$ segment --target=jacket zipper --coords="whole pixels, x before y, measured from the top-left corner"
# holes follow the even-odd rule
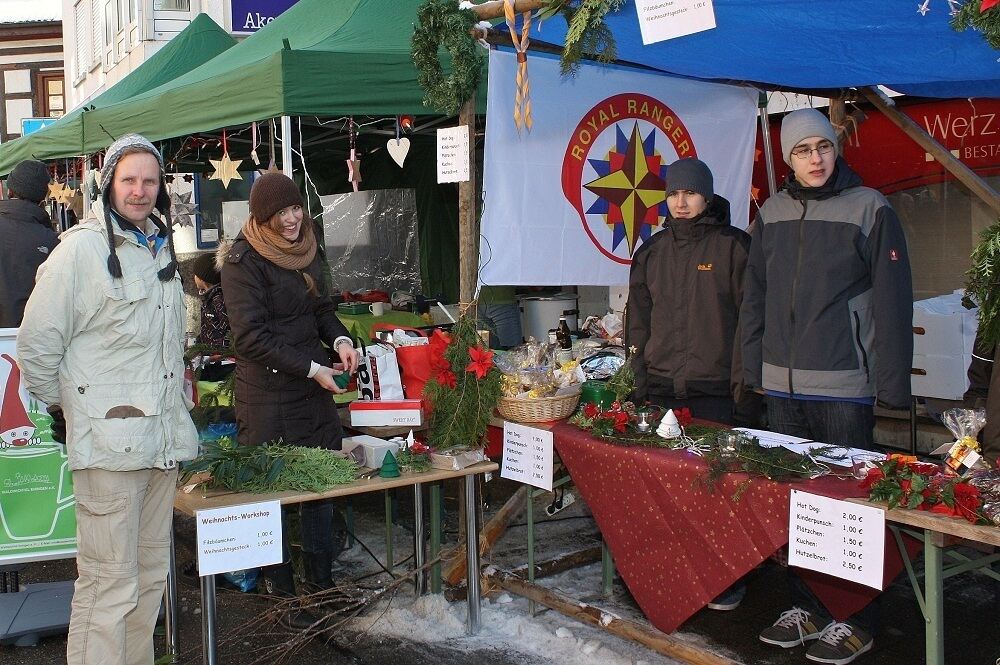
[[[788,391],[790,395],[794,395],[793,376],[793,370],[795,363],[796,350],[795,323],[795,300],[802,259],[802,247],[804,236],[804,221],[807,211],[807,201],[802,199],[802,212],[799,222],[799,237],[797,251],[797,255],[796,270],[793,279],[791,291],[790,312],[790,323],[791,327],[790,334],[791,346],[789,358],[788,375]]]
[[[861,350],[863,366],[866,376],[870,381],[870,373],[867,353],[862,341],[860,327],[860,318],[858,312],[854,312],[856,341],[860,350]]]

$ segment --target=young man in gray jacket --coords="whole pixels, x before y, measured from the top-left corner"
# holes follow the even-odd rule
[[[102,196],[87,219],[63,234],[61,242],[38,272],[36,288],[28,301],[16,346],[27,391],[46,404],[56,420],[65,419],[65,439],[76,501],[78,574],[72,604],[67,651],[67,665],[153,665],[153,631],[165,585],[178,465],[196,456],[198,435],[187,410],[193,405],[183,393],[185,306],[170,230],[169,199],[164,188],[163,162],[156,148],[140,135],[125,135],[107,148],[102,174]]]
[[[874,403],[897,409],[909,408],[912,353],[912,282],[904,233],[892,207],[879,192],[862,186],[860,177],[839,157],[836,133],[827,118],[812,108],[787,114],[781,128],[782,155],[792,170],[782,190],[766,201],[754,225],[741,312],[745,385],[765,391],[770,430],[820,442],[873,449]],[[817,640],[805,654],[811,661],[844,665],[872,648],[872,620],[862,612],[846,622],[831,622],[794,574],[796,607],[783,614],[775,624],[761,633],[761,641],[787,648]]]

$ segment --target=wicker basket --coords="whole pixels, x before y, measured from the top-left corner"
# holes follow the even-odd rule
[[[580,397],[580,392],[552,397],[533,398],[499,397],[498,410],[501,416],[510,421],[524,423],[553,421],[562,419],[571,415],[577,407]]]

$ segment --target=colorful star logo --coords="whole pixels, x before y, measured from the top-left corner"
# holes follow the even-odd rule
[[[658,226],[666,216],[665,165],[660,154],[655,148],[656,129],[652,129],[646,137],[642,137],[636,121],[628,138],[617,125],[615,147],[608,152],[605,160],[591,159],[587,160],[599,177],[583,185],[598,197],[586,213],[604,215],[606,224],[613,229],[612,249],[617,248],[624,239],[627,243],[629,254],[633,252],[639,239],[646,240],[651,236],[654,227]]]

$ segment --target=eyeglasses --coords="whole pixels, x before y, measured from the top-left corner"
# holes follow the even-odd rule
[[[813,151],[817,152],[821,155],[825,155],[831,152],[835,148],[834,144],[828,141],[823,141],[815,147],[811,147],[807,145],[798,146],[791,151],[791,155],[799,159],[807,159],[811,156]]]

